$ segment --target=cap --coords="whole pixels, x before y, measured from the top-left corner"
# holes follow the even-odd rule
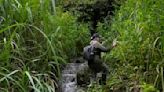
[[[101,38],[99,37],[101,36],[97,33],[94,33],[91,38],[91,40],[92,40],[97,37]]]

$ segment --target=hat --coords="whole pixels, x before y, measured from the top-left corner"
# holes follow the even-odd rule
[[[92,40],[97,37],[100,38],[100,35],[98,33],[94,33],[91,38],[91,40]]]

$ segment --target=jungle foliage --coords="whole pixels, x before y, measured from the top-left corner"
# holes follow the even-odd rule
[[[163,69],[164,61],[163,57],[164,55],[164,33],[163,35],[164,26],[163,28],[164,23],[164,19],[163,14],[164,16],[163,8],[164,10],[163,4],[164,4],[163,0],[157,0],[159,1],[151,0],[127,0],[124,5],[121,6],[119,10],[114,13],[116,14],[112,20],[112,23],[110,28],[109,31],[113,32],[117,35],[118,45],[111,53],[105,56],[105,60],[109,63],[110,67],[112,67],[111,74],[112,72],[111,77],[109,80],[109,85],[114,91],[115,89],[119,90],[119,86],[121,90],[131,91],[138,90],[142,92],[155,92],[160,91],[160,92],[164,91]],[[107,34],[106,32],[106,35],[111,36]],[[114,59],[114,61],[111,60]]]
[[[83,45],[86,41],[88,36],[87,29],[87,25],[83,24],[76,23],[76,17],[72,15],[68,12],[64,12],[60,7],[55,7],[54,1],[46,0],[0,0],[0,92],[31,92],[32,90],[36,92],[55,92],[55,89],[58,87],[57,82],[60,76],[60,69],[62,65],[67,63],[70,58],[78,56],[81,52]]]
[[[62,66],[67,63],[73,58],[81,55],[83,47],[89,43],[92,32],[99,32],[105,39],[107,47],[111,45],[112,40],[116,37],[118,42],[117,47],[113,49],[110,53],[103,54],[103,58],[110,68],[110,72],[107,85],[103,86],[97,85],[95,84],[88,88],[88,92],[160,92],[164,91],[164,77],[163,73],[164,61],[164,10],[164,0],[0,0],[0,92],[55,92],[58,87],[58,83]]]

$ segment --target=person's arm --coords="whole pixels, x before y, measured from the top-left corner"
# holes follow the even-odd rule
[[[103,45],[98,42],[97,43],[97,48],[98,48],[103,52],[108,52],[112,49],[111,48],[107,48],[103,46]]]
[[[116,38],[113,42],[111,47],[109,48],[107,48],[101,44],[102,43],[97,42],[97,48],[98,48],[103,52],[107,52],[111,51],[114,47],[116,47],[117,44],[116,41],[117,43]]]
[[[106,43],[107,42],[107,40],[103,42],[102,44],[99,43],[99,47],[100,47],[100,49],[102,49],[103,52],[106,52],[112,50],[113,48],[116,47],[117,44],[117,39],[114,39],[112,45],[110,48],[106,48],[107,50],[105,50],[105,47],[103,45],[104,45],[104,43]],[[104,51],[105,50],[105,51]]]

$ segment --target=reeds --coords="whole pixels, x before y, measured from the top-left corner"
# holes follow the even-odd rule
[[[119,33],[117,35],[118,41],[118,46],[114,49],[113,49],[112,53],[107,55],[105,59],[107,61],[112,64],[111,67],[113,67],[112,65],[114,65],[112,61],[110,61],[111,58],[115,58],[120,62],[115,62],[117,66],[117,68],[115,67],[117,71],[118,72],[122,72],[117,70],[125,70],[128,65],[133,66],[128,70],[127,70],[126,74],[122,73],[128,76],[128,78],[134,80],[132,79],[134,78],[130,77],[131,73],[128,73],[128,71],[132,71],[137,73],[133,75],[139,76],[137,80],[138,81],[138,85],[142,84],[143,81],[147,83],[148,84],[153,84],[155,79],[155,87],[160,90],[163,90],[162,86],[163,84],[163,75],[156,72],[157,65],[158,66],[162,66],[163,68],[163,54],[164,56],[163,49],[163,33],[164,27],[163,29],[164,21],[164,16],[163,18],[164,12],[162,11],[164,8],[162,5],[164,2],[161,0],[156,1],[152,0],[136,0],[138,1],[132,0],[128,0],[119,8],[121,9],[115,12],[116,15],[113,20],[111,27],[111,31],[115,31]],[[110,32],[107,33],[111,34]],[[109,38],[111,37],[110,35]],[[122,75],[117,75],[120,76]],[[161,80],[160,78],[161,75]]]
[[[78,48],[79,43],[82,47],[87,40],[87,26],[83,24],[76,24],[76,17],[67,12],[63,12],[61,8],[56,6],[54,1],[44,0],[31,0],[33,1],[25,0],[0,0],[0,91],[5,92],[28,92],[32,91],[37,92],[55,92],[55,90],[58,87],[57,82],[60,78],[60,69],[62,65],[68,63],[70,58],[78,55],[80,52]]]

